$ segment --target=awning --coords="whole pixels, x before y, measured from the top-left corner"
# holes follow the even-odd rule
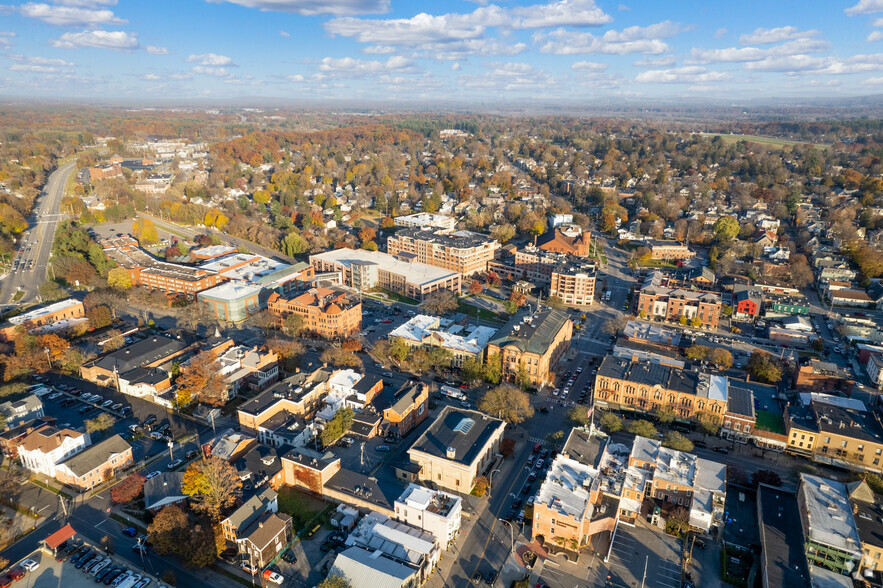
[[[70,524],[64,525],[64,527],[47,537],[44,542],[49,549],[55,550],[60,545],[69,539],[75,536],[76,532]]]

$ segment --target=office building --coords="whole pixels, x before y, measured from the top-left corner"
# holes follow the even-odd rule
[[[513,382],[523,378],[527,384],[538,387],[554,381],[554,370],[561,359],[570,347],[573,329],[573,324],[567,313],[553,309],[542,309],[532,313],[524,311],[515,314],[497,333],[488,343],[487,357],[489,361],[501,361],[502,381]]]
[[[487,262],[493,260],[500,247],[499,241],[488,236],[468,231],[450,231],[438,229],[427,229],[409,228],[398,231],[387,239],[387,250],[390,255],[405,253],[415,256],[415,261],[457,272],[462,276],[466,276],[487,271]]]
[[[447,319],[426,315],[417,315],[389,333],[389,339],[399,339],[412,347],[436,347],[447,350],[452,356],[451,364],[455,367],[460,367],[465,359],[474,358],[483,359],[488,343],[497,331],[495,328],[475,325],[465,326]]]

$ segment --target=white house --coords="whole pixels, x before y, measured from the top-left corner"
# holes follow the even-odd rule
[[[89,434],[67,429],[60,429],[49,425],[45,425],[34,431],[24,438],[17,451],[23,467],[35,473],[43,474],[52,478],[56,478],[56,466],[70,457],[84,450],[91,442]]]
[[[445,551],[452,544],[459,532],[461,525],[462,499],[450,493],[431,489],[411,483],[394,503],[395,519],[433,534],[440,545]]]

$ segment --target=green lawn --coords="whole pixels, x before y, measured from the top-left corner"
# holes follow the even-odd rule
[[[650,259],[644,262],[638,262],[638,265],[642,267],[670,268],[674,268],[678,267],[675,264],[665,260]]]
[[[503,323],[505,322],[498,314],[483,308],[472,305],[463,300],[459,300],[459,312],[466,314],[467,316],[487,321]]]
[[[784,435],[786,431],[783,416],[780,414],[762,410],[760,411],[756,411],[756,423],[755,428],[761,430]]]
[[[375,288],[371,291],[385,294],[389,300],[416,306],[420,304],[419,300],[414,299],[404,296],[392,291],[380,288]]]
[[[322,500],[309,495],[291,486],[283,485],[278,492],[278,503],[279,511],[288,514],[292,516],[294,529],[296,531],[300,531],[317,515],[328,505]]]
[[[787,145],[801,145],[805,144],[824,149],[830,148],[830,144],[816,143],[780,139],[772,137],[767,137],[755,135],[750,135],[715,133],[699,133],[703,136],[711,138],[719,136],[727,143],[735,143],[741,141],[752,142],[765,145],[769,145],[779,147]]]

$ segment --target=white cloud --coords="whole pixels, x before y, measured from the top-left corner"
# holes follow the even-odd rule
[[[801,54],[802,55],[778,56],[771,56],[759,61],[750,62],[745,65],[745,69],[753,71],[784,72],[795,71],[818,70],[823,68],[831,63],[830,58],[813,57]]]
[[[127,24],[127,20],[115,17],[111,10],[93,10],[75,7],[51,6],[49,4],[29,2],[18,7],[20,14],[25,17],[37,19],[54,26],[65,27],[69,26],[90,28],[106,25],[118,25]]]
[[[650,68],[657,68],[670,66],[675,64],[677,60],[674,55],[666,55],[658,58],[646,57],[634,63],[635,67]]]
[[[291,37],[290,33],[287,32],[283,30],[280,30],[279,35],[282,37],[288,38]]]
[[[214,77],[229,77],[233,74],[223,67],[219,67],[203,66],[199,65],[192,68],[192,73]]]
[[[0,50],[4,49],[8,49],[14,45],[12,38],[16,38],[17,34],[13,32],[0,32]]]
[[[829,48],[829,43],[821,40],[808,38],[792,39],[782,44],[766,48],[752,47],[734,47],[708,50],[695,48],[691,50],[691,54],[699,63],[742,62],[759,61],[768,57],[795,55],[823,51]]]
[[[306,81],[305,77],[302,75],[299,74],[295,75],[290,75],[286,77],[287,80],[291,82],[298,83],[302,83]]]
[[[236,66],[231,57],[210,53],[205,54],[192,54],[184,61],[189,62],[194,62],[204,66]]]
[[[21,64],[45,66],[55,66],[69,68],[74,66],[75,64],[62,59],[33,56],[34,57],[17,54],[9,54],[7,57],[11,60]]]
[[[147,81],[157,81],[163,78],[156,74],[143,74],[137,77],[142,80]]]
[[[602,72],[608,68],[608,64],[584,61],[579,61],[581,62],[576,62],[571,65],[571,69],[574,71],[587,72]]]
[[[181,73],[170,74],[168,78],[175,80],[188,80],[192,78],[192,73],[188,72],[179,72]]]
[[[57,39],[50,40],[50,45],[57,48],[73,49],[78,48],[97,48],[128,52],[139,47],[136,34],[122,31],[110,31],[99,30],[95,31],[85,31],[77,33],[66,33]]]
[[[883,77],[874,77],[866,79],[862,83],[865,85],[878,85],[883,84]]]
[[[555,78],[543,70],[538,70],[527,63],[504,63],[491,64],[492,69],[484,73],[473,75],[461,75],[457,81],[462,85],[470,89],[486,92],[512,92],[546,90],[555,84]]]
[[[562,26],[598,26],[612,22],[613,19],[597,6],[593,0],[560,0],[543,5],[536,5],[511,8],[508,12],[516,19],[511,23],[512,28],[521,29],[546,28]],[[504,23],[498,26],[506,26]]]
[[[459,62],[455,62],[450,66],[451,71],[460,71],[461,69],[461,65]]]
[[[874,31],[870,33],[866,39],[867,42],[874,42],[878,41],[883,40],[883,31]]]
[[[376,61],[367,61],[355,59],[349,57],[341,58],[333,58],[327,57],[322,59],[319,65],[319,70],[329,75],[358,77],[385,74],[417,73],[419,70],[410,59],[400,56],[392,56],[386,62]]]
[[[883,0],[861,0],[855,5],[844,10],[847,15],[852,16],[863,14],[869,14],[877,12],[883,12]]]
[[[815,75],[842,75],[878,71],[883,71],[883,53],[876,54],[856,55],[846,59],[830,57],[813,57],[806,55],[780,56],[769,57],[763,60],[746,64],[745,68],[752,71],[775,72],[785,72],[791,74],[809,73]]]
[[[374,45],[362,49],[362,53],[369,54],[391,54],[396,52],[396,48],[389,46],[378,45]]]
[[[589,33],[581,33],[559,29],[546,33],[535,33],[534,42],[541,43],[540,51],[545,53],[566,54],[608,54],[621,55],[638,53],[645,54],[660,54],[668,51],[669,47],[662,39],[672,37],[688,29],[678,23],[669,20],[644,27],[634,26],[619,31],[610,30],[599,36]]]
[[[60,5],[81,7],[92,8],[100,6],[112,6],[117,4],[117,0],[53,0],[53,4]]]
[[[289,12],[307,16],[324,15],[375,14],[387,13],[390,9],[390,0],[206,0],[214,3],[227,2],[249,8],[258,9],[262,11]]]
[[[875,27],[883,27],[883,18],[878,18],[873,21],[872,26]]]
[[[14,64],[7,68],[12,71],[34,73],[58,73],[62,71],[55,67],[42,65]]]
[[[430,44],[420,47],[416,55],[424,58],[449,61],[464,60],[473,55],[483,56],[502,55],[510,56],[519,54],[527,50],[527,45],[523,43],[510,44],[494,39],[471,39],[453,43],[440,43]]]
[[[800,31],[795,27],[791,26],[786,26],[769,29],[757,28],[753,33],[740,35],[739,42],[744,45],[772,44],[794,39],[811,37],[819,35],[818,30]]]
[[[714,38],[718,39],[722,38],[728,33],[728,29],[724,28],[719,28],[715,31]]]
[[[729,75],[723,72],[710,71],[703,67],[697,66],[690,66],[686,67],[658,70],[651,70],[639,73],[635,80],[640,83],[684,83],[701,84],[705,83],[725,80],[729,78]]]
[[[151,46],[146,46],[145,49],[147,53],[155,55],[169,55],[170,51],[166,48],[157,46]]]
[[[619,4],[617,8],[620,11],[631,11],[631,8],[628,6],[624,4]]]

